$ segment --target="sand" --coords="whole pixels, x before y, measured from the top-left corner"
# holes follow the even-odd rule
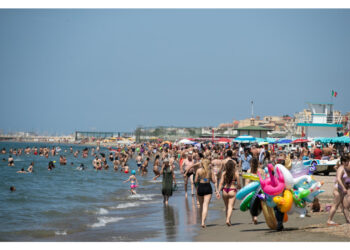
[[[207,227],[200,230],[198,234],[194,239],[196,241],[221,242],[257,242],[261,241],[265,242],[284,241],[296,242],[300,241],[323,242],[345,241],[346,242],[350,241],[350,224],[345,224],[345,218],[339,209],[334,217],[334,221],[343,225],[331,227],[328,227],[326,223],[328,216],[328,212],[309,213],[306,218],[300,218],[298,214],[293,214],[289,216],[288,222],[284,223],[285,231],[279,232],[269,229],[265,222],[263,214],[258,217],[259,223],[256,225],[253,224],[249,211],[245,212],[240,212],[239,207],[240,201],[236,202],[234,211],[231,218],[232,226],[228,227],[225,223],[225,214],[223,201],[212,198],[214,205],[212,209],[221,211],[221,218],[214,221],[207,221]],[[326,192],[319,195],[319,199],[323,210],[327,204],[331,204],[335,177],[333,172],[333,175],[327,176],[315,176],[316,180],[324,182],[323,188]]]

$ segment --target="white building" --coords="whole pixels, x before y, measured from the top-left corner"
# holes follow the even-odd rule
[[[326,137],[337,137],[337,128],[343,128],[341,123],[342,119],[341,115],[334,115],[333,108],[333,104],[327,103],[308,103],[311,112],[311,116],[300,117],[297,126],[302,127],[303,131],[304,131],[305,137],[309,138]]]

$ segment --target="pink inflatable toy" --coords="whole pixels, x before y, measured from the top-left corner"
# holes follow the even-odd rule
[[[280,194],[284,190],[285,186],[284,178],[282,173],[281,172],[278,168],[276,168],[276,172],[278,176],[278,178],[274,175],[273,170],[273,166],[272,164],[268,164],[267,169],[268,167],[269,177],[264,179],[263,179],[260,174],[258,171],[258,173],[262,190],[267,194],[272,196]]]

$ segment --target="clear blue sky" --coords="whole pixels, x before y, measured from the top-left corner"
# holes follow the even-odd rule
[[[305,108],[308,101],[330,102],[331,89],[338,91],[338,96],[335,100],[335,110],[350,111],[350,10],[151,10],[64,10],[0,10],[0,130],[20,130],[66,134],[75,130],[132,131],[137,125],[150,126],[162,125],[187,126],[215,126],[221,123],[248,117],[250,113],[250,101],[254,99],[256,116],[292,114]]]

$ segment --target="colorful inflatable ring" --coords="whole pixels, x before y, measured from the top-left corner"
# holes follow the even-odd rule
[[[259,181],[259,179],[258,175],[254,174],[247,173],[242,175],[243,178],[255,181]]]
[[[276,170],[278,168],[283,175],[285,183],[286,189],[290,189],[293,188],[294,184],[294,180],[292,179],[294,179],[290,171],[284,166],[280,164],[276,164],[275,167]]]
[[[250,183],[243,188],[237,192],[236,197],[239,200],[241,200],[246,196],[253,191],[255,191],[260,185],[260,183],[258,182],[252,182]]]
[[[240,205],[240,210],[243,212],[247,211],[249,207],[251,201],[256,192],[254,191],[252,192],[245,197],[242,201]]]
[[[250,213],[253,216],[259,216],[260,212],[261,214],[262,209],[261,205],[260,198],[258,197],[260,190],[257,190],[250,203],[250,209],[249,207]]]
[[[272,164],[268,164],[269,177],[264,179],[261,176],[259,171],[258,173],[260,181],[261,189],[262,187],[263,192],[269,195],[276,195],[281,194],[285,187],[284,177],[279,168],[276,168],[276,173],[278,176],[277,178],[273,173],[273,166]]]
[[[301,199],[292,189],[292,194],[294,202],[298,207],[303,208],[305,207],[305,202],[301,200]]]
[[[275,230],[277,229],[277,221],[275,216],[274,209],[270,207],[267,206],[266,202],[262,201],[261,202],[262,212],[263,212],[265,219],[265,221],[269,228]]]
[[[287,222],[288,221],[288,217],[287,213],[284,213],[283,222]]]
[[[291,208],[293,203],[293,196],[290,190],[285,190],[283,196],[284,197],[279,196],[275,196],[273,199],[273,200],[277,205],[278,209],[283,213],[287,213]]]

